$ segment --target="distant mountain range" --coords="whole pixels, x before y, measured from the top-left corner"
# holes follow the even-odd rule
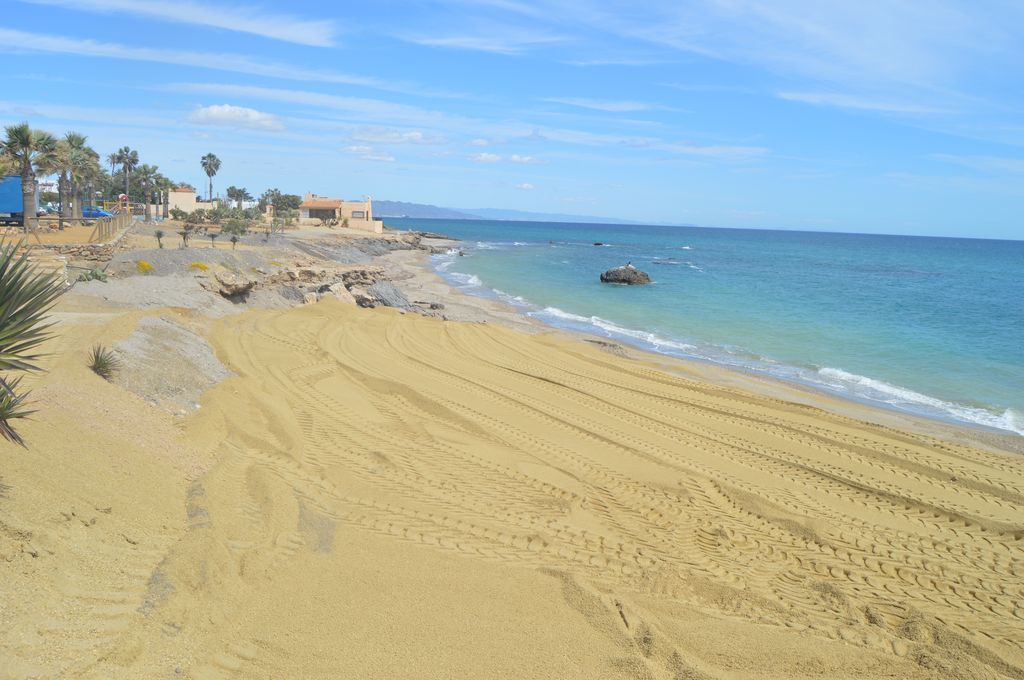
[[[397,201],[373,200],[374,217],[402,217],[426,219],[468,219],[559,222],[637,224],[637,222],[628,220],[593,216],[555,213],[545,213],[506,209],[482,208],[469,209],[457,208],[448,208],[431,205]]]

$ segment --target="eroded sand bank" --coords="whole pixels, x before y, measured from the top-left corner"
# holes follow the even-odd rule
[[[582,677],[591,678],[902,677],[1024,677],[1024,563],[1021,538],[1024,477],[1019,459],[833,415],[809,406],[671,375],[647,361],[630,359],[551,333],[525,334],[491,324],[470,324],[326,302],[289,310],[249,312],[214,321],[208,337],[231,376],[203,396],[201,408],[175,428],[168,415],[66,361],[41,389],[46,412],[28,431],[43,453],[22,452],[16,468],[3,471],[26,528],[0,525],[0,547],[8,551],[4,602],[0,670],[13,676],[136,677]],[[64,337],[61,349],[124,339],[138,324],[137,313]]]

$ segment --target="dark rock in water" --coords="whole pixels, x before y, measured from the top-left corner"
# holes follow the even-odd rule
[[[596,246],[602,246],[604,245],[603,242],[594,242],[593,245]]]
[[[611,269],[601,274],[600,277],[601,282],[630,285],[638,285],[649,284],[652,282],[648,274],[635,268],[630,264]]]

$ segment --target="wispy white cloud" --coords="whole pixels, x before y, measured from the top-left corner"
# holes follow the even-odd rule
[[[470,140],[469,145],[474,146],[481,147],[485,147],[489,145],[489,141],[481,138]]]
[[[362,128],[352,133],[352,140],[380,144],[443,144],[447,142],[446,138],[440,135],[425,132],[421,130],[402,130],[378,127]]]
[[[922,114],[949,113],[947,111],[919,104],[884,100],[850,94],[823,92],[780,92],[776,95],[783,100],[800,102],[814,105],[866,111],[905,114]]]
[[[527,155],[512,154],[509,158],[510,162],[522,164],[534,164],[540,162],[537,158]]]
[[[501,161],[502,157],[497,154],[483,152],[483,153],[474,154],[469,157],[472,161],[480,163],[496,163]]]
[[[514,185],[516,189],[528,191],[534,190],[536,188],[533,184],[529,183],[521,183]]]
[[[417,107],[371,98],[352,97],[302,90],[241,85],[226,83],[174,83],[163,87],[169,91],[199,93],[224,96],[240,97],[297,104],[344,112],[357,120],[378,121],[384,120],[392,124],[404,124],[415,126],[446,118],[444,114]]]
[[[284,126],[279,116],[249,108],[225,104],[221,105],[201,106],[192,112],[188,118],[189,122],[197,124],[271,131],[284,129]]]
[[[528,143],[557,143],[610,148],[648,149],[667,153],[735,161],[739,159],[759,157],[769,153],[765,147],[725,145],[702,145],[670,141],[655,137],[634,137],[564,128],[540,127],[518,121],[478,119],[375,99],[349,97],[302,90],[210,83],[179,83],[166,86],[170,91],[212,94],[219,96],[284,102],[322,108],[340,112],[351,122],[356,120],[426,129],[438,129],[456,136],[460,134],[480,135],[481,139],[488,138],[513,139]],[[471,155],[469,159],[485,163],[506,160],[502,155],[484,152]],[[514,162],[541,162],[532,156],[514,155],[507,160]]]
[[[270,13],[257,6],[239,5],[229,6],[183,0],[169,2],[162,0],[20,0],[34,4],[58,6],[76,10],[99,12],[111,14],[130,14],[169,22],[203,26],[257,35],[277,40],[311,46],[328,47],[334,45],[337,28],[333,21],[321,19],[312,20],[299,18],[286,14]]]
[[[535,31],[525,31],[517,35],[506,30],[494,29],[496,30],[474,35],[466,34],[443,37],[425,36],[409,36],[402,39],[415,44],[425,46],[484,52],[509,56],[516,56],[536,47],[564,42],[565,38],[552,35],[544,35]]]
[[[551,97],[543,99],[544,101],[582,108],[610,112],[634,112],[665,108],[658,105],[633,101],[613,100],[595,99],[576,97]]]
[[[670,61],[665,59],[622,57],[602,57],[600,58],[572,59],[563,62],[569,65],[585,67],[606,66],[650,66],[668,63]]]
[[[27,32],[0,27],[0,52],[31,53],[51,53],[169,64],[240,73],[287,80],[332,83],[360,86],[379,90],[440,97],[457,96],[452,93],[427,90],[408,83],[383,81],[375,78],[336,72],[307,69],[276,62],[263,61],[239,54],[128,46],[124,44]]]
[[[366,160],[380,162],[391,162],[395,161],[395,157],[389,153],[376,151],[373,147],[367,145],[351,145],[343,148],[342,150],[347,153],[359,156],[361,159]]]

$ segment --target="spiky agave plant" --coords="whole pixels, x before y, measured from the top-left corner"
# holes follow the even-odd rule
[[[50,331],[53,324],[45,322],[45,316],[56,300],[66,289],[55,273],[40,271],[27,260],[28,252],[21,242],[11,244],[0,241],[0,435],[12,442],[25,444],[12,425],[12,421],[29,415],[33,412],[26,408],[28,394],[19,391],[22,376],[11,377],[10,372],[40,371],[37,360],[42,356],[37,351],[40,345],[52,335]]]

